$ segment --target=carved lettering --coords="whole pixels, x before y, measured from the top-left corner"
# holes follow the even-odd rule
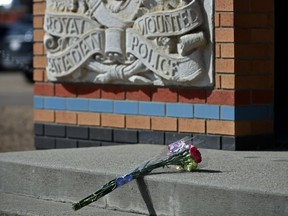
[[[212,83],[212,72],[211,67],[213,62],[210,58],[213,46],[210,39],[213,35],[206,37],[211,28],[213,9],[213,0],[144,0],[104,0],[46,0],[46,12],[44,22],[44,29],[46,33],[44,39],[44,44],[47,51],[47,68],[48,78],[52,80],[71,81],[104,83],[108,82],[165,85],[185,85],[206,86]]]
[[[58,77],[65,75],[71,71],[72,69],[76,68],[83,62],[92,55],[97,53],[101,53],[104,41],[103,38],[103,31],[99,31],[101,32],[96,32],[90,33],[86,35],[81,39],[79,43],[75,44],[72,48],[60,56],[58,56],[48,55],[48,67],[52,73],[56,73],[55,77],[56,76],[60,76]]]
[[[144,40],[140,36],[135,33],[131,32],[129,32],[129,36],[132,37],[131,50],[130,49],[129,51],[136,56],[149,68],[159,75],[164,77],[169,78],[174,75],[174,72],[178,69],[174,67],[178,66],[177,65],[177,62],[170,59],[162,53],[156,51],[155,47],[151,44]],[[129,49],[129,45],[128,44],[128,49]]]
[[[179,35],[188,32],[202,24],[203,20],[199,12],[192,7],[198,8],[200,6],[195,2],[197,1],[193,1],[187,6],[179,9],[172,12],[165,12],[148,14],[143,16],[136,20],[134,25],[141,33],[141,34],[147,36],[145,37],[166,36]]]
[[[73,60],[73,64],[76,65],[81,61],[82,57],[80,53],[79,54],[78,50],[79,49],[77,45],[76,47],[73,47],[75,48],[71,50],[71,53],[70,51]]]
[[[93,28],[97,28],[99,27],[98,23],[92,22],[88,19],[83,19],[83,17],[72,16],[62,15],[64,16],[58,15],[54,15],[46,14],[45,19],[44,29],[53,35],[58,36],[66,36],[64,37],[73,36],[80,36],[84,34],[86,32],[93,29]]]

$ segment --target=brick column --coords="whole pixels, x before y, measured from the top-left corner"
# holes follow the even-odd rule
[[[61,83],[51,83],[47,81],[45,69],[46,65],[46,55],[43,44],[43,24],[45,9],[45,0],[34,0],[34,65],[35,95],[34,99],[35,141],[37,149],[73,147],[102,146],[115,144],[140,143],[165,144],[186,136],[198,135],[204,142],[201,147],[215,149],[236,150],[264,148],[268,146],[273,146],[273,135],[274,51],[274,4],[274,0],[215,0],[214,22],[215,28],[215,72],[215,85],[211,88],[167,88],[143,86],[108,85],[93,85]]]
[[[232,89],[235,93],[235,137],[232,139],[223,137],[223,148],[231,149],[231,144],[235,143],[235,149],[263,148],[266,146],[273,145],[273,116],[274,72],[274,1],[270,0],[220,0],[215,2],[215,12],[216,62],[216,77],[218,76],[219,83],[218,87],[222,89]]]

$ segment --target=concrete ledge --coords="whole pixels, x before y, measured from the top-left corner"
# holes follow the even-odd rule
[[[33,215],[33,216],[37,215],[46,216],[89,216],[93,215],[102,216],[139,216],[139,214],[135,214],[124,212],[117,211],[110,209],[104,209],[87,207],[82,209],[81,211],[71,211],[71,203],[63,203],[37,199],[29,197],[10,194],[0,193],[1,200],[0,205],[0,216],[29,216]]]
[[[109,194],[92,205],[102,208],[109,208],[127,212],[155,215],[175,215],[179,216],[196,215],[252,215],[262,215],[269,216],[288,215],[288,182],[287,178],[288,168],[288,152],[235,152],[201,149],[205,166],[195,173],[181,173],[172,169],[159,169],[143,179],[129,183]],[[0,153],[0,191],[51,200],[57,202],[68,202],[77,201],[95,191],[112,178],[125,174],[136,165],[154,156],[163,149],[163,146],[153,145],[125,145],[97,148],[89,148],[58,150],[49,150],[26,152]]]

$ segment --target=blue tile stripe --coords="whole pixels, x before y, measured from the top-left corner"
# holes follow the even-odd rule
[[[194,107],[194,116],[195,118],[208,119],[220,119],[220,112],[219,114],[220,106],[218,105],[209,105],[195,104]]]
[[[66,100],[62,98],[56,97],[44,97],[44,109],[48,109],[63,110],[67,110],[66,105]]]
[[[45,108],[44,107],[44,98],[42,97],[34,96],[34,108],[41,109]]]
[[[273,105],[263,105],[235,106],[220,105],[200,104],[179,103],[149,102],[125,100],[94,99],[73,98],[61,97],[56,97],[34,96],[34,109],[61,110],[85,112],[110,113],[115,114],[138,115],[183,118],[197,118],[202,119],[225,120],[229,121],[240,120],[262,120],[273,119]]]
[[[192,118],[193,116],[193,104],[187,104],[167,103],[166,106],[166,115],[169,117],[175,117]]]
[[[113,101],[111,100],[99,100],[94,99],[90,100],[90,107],[89,111],[95,112],[112,113],[113,113]]]
[[[159,116],[165,117],[165,103],[151,102],[139,102],[139,114],[142,115]]]
[[[265,117],[268,119],[272,119],[273,117],[273,108],[270,104],[270,106],[266,105],[267,106],[259,105],[256,105],[252,106],[248,106],[250,107],[244,106],[240,106],[236,107],[235,112],[235,120],[246,120],[247,118],[250,120],[262,120],[264,116]]]
[[[68,99],[70,100],[66,100],[67,106],[67,110],[76,111],[89,111],[89,100],[87,99]]]
[[[114,104],[114,113],[125,114],[130,114],[137,115],[138,113],[138,102],[134,101],[115,101]]]
[[[233,106],[221,106],[220,111],[220,119],[225,120],[235,120],[235,107]]]

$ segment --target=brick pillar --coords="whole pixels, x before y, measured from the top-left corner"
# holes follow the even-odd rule
[[[235,107],[235,127],[234,138],[223,137],[222,148],[227,149],[233,148],[238,149],[261,148],[265,148],[265,146],[273,146],[274,141],[273,136],[274,131],[273,124],[274,64],[274,1],[270,0],[223,0],[219,0],[215,2],[215,21],[216,59],[216,76],[219,83],[216,87],[225,90],[232,89],[235,93],[235,99],[234,103]]]
[[[35,137],[36,149],[99,146],[133,143],[167,144],[186,135],[190,136],[197,135],[205,141],[201,146],[205,148],[231,150],[256,149],[273,146],[273,135],[274,51],[274,0],[215,0],[214,10],[215,42],[215,69],[214,73],[215,85],[211,88],[186,88],[174,87],[168,88],[143,86],[107,85],[93,85],[62,83],[52,83],[47,81],[45,69],[46,65],[46,55],[43,44],[43,24],[45,9],[45,0],[34,0],[34,68],[35,92],[34,103]]]

